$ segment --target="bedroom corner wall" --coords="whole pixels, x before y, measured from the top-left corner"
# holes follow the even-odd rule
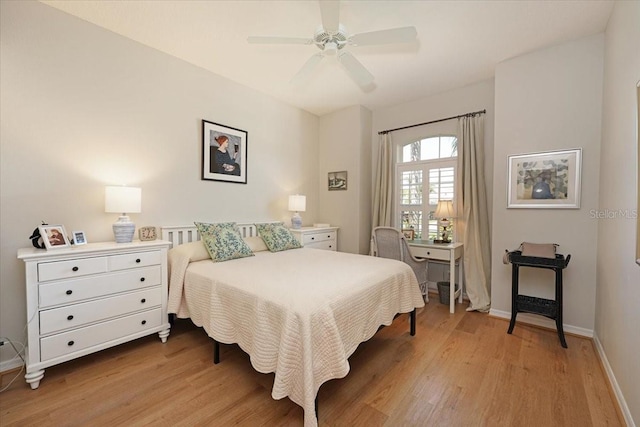
[[[352,106],[319,118],[319,192],[318,221],[340,227],[338,234],[338,249],[343,252],[368,254],[371,223],[371,143],[370,138],[372,113],[363,106]],[[328,191],[328,172],[347,171],[347,190]]]
[[[640,335],[637,330],[640,323],[640,267],[634,262],[637,210],[636,205],[638,164],[637,160],[637,103],[635,89],[640,77],[640,2],[617,1],[615,5],[605,33],[604,88],[600,182],[599,212],[615,213],[598,220],[597,277],[595,320],[595,337],[605,358],[604,365],[609,375],[615,378],[614,391],[625,397],[621,404],[628,426],[640,425],[640,365],[637,358],[640,353]]]
[[[599,34],[531,53],[500,63],[496,70],[496,92],[493,223],[492,246],[492,303],[491,314],[501,317],[511,317],[511,267],[502,263],[503,251],[516,249],[521,242],[558,243],[560,253],[572,256],[569,267],[563,272],[564,286],[564,314],[565,331],[590,336],[593,330],[596,293],[597,233],[598,222],[591,217],[590,212],[598,207],[600,163],[603,60],[604,35]],[[507,209],[507,155],[577,148],[582,148],[582,185],[580,209]],[[521,293],[554,300],[553,276],[548,270],[534,269],[520,269]],[[519,320],[527,320],[555,329],[555,323],[538,315],[518,315]]]
[[[287,203],[289,193],[307,194],[306,222],[315,222],[318,205],[318,117],[238,84],[35,1],[1,1],[0,6],[0,112],[0,246],[0,336],[23,342],[26,317],[23,263],[16,258],[18,248],[30,246],[29,235],[42,220],[66,226],[66,231],[83,230],[90,242],[113,241],[111,226],[118,216],[104,213],[104,185],[126,184],[142,187],[142,213],[131,215],[136,225],[186,225],[196,221],[290,220]],[[201,180],[201,128],[203,119],[248,131],[248,165],[246,185]],[[13,355],[5,345],[0,350],[0,370],[6,369]]]

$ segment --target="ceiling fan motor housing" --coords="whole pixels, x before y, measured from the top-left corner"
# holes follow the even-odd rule
[[[314,44],[328,55],[334,55],[339,50],[343,49],[347,44],[347,35],[345,28],[341,25],[340,25],[337,33],[328,33],[321,25],[314,35]]]

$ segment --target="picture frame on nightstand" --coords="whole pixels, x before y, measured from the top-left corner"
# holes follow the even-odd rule
[[[67,236],[66,231],[63,225],[43,225],[38,227],[44,243],[47,250],[52,249],[56,249],[68,247],[70,246],[70,242]]]
[[[72,232],[73,238],[73,244],[76,245],[82,245],[87,244],[86,234],[82,231],[74,231]]]

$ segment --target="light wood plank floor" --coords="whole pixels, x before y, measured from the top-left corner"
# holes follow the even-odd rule
[[[344,379],[332,380],[321,387],[319,394],[319,426],[624,426],[591,340],[567,335],[568,350],[561,347],[555,332],[517,324],[512,336],[507,334],[508,322],[479,313],[467,313],[460,304],[455,314],[450,315],[446,306],[439,303],[436,296],[418,315],[418,331],[415,337],[409,336],[407,315],[403,315],[360,346],[350,359],[351,371]],[[222,346],[220,365],[212,364],[212,344],[202,329],[197,328],[188,320],[178,320],[167,343],[162,345],[156,335],[148,337],[47,369],[39,389],[31,390],[21,376],[0,398],[0,422],[1,426],[195,426],[302,426],[303,410],[286,398],[275,402],[270,396],[274,374],[259,374],[251,366],[248,356],[235,345]],[[3,387],[16,374],[10,372],[2,376]]]

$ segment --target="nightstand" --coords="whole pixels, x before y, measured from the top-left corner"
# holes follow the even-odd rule
[[[166,342],[170,329],[167,313],[168,288],[167,255],[171,242],[155,241],[124,243],[96,243],[61,249],[44,250],[32,248],[20,249],[17,257],[25,262],[28,334],[28,342],[26,354],[26,380],[35,390],[44,376],[45,368],[157,332],[162,342]]]
[[[304,247],[314,248],[328,250],[337,251],[337,233],[338,227],[303,227],[299,229],[289,229],[293,234]]]

